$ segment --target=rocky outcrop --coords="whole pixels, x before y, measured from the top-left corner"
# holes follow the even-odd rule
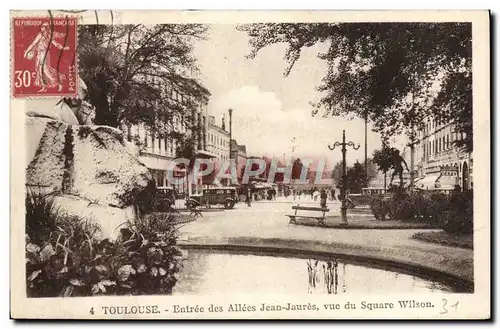
[[[27,184],[33,186],[53,187],[65,194],[78,196],[95,204],[122,208],[131,205],[136,196],[146,187],[151,177],[147,168],[128,150],[122,133],[117,129],[105,126],[90,126],[70,125],[63,122],[42,118],[27,117],[27,123],[28,141],[34,142],[38,141],[38,147],[34,153],[32,148],[28,155]]]
[[[116,235],[118,226],[133,218],[133,204],[136,199],[146,188],[152,179],[149,171],[138,159],[139,152],[136,146],[126,141],[121,131],[107,126],[81,125],[82,122],[89,122],[82,119],[81,113],[69,105],[81,104],[81,100],[67,99],[57,104],[53,101],[40,102],[36,100],[27,100],[26,121],[26,187],[31,188],[41,188],[45,191],[59,191],[58,203],[61,211],[84,218],[92,219],[103,228],[103,234],[110,237]],[[90,106],[83,101],[84,106]]]
[[[55,197],[54,202],[56,207],[62,212],[70,216],[76,216],[83,219],[88,219],[99,225],[101,231],[97,234],[96,238],[115,238],[119,235],[120,229],[126,227],[128,223],[134,220],[135,216],[134,208],[130,206],[123,208],[110,207],[92,203],[77,196],[65,194]]]
[[[64,122],[69,124],[73,124],[77,125],[79,122],[75,114],[69,106],[62,100],[57,100],[49,98],[50,99],[35,99],[27,100],[25,110],[26,115],[30,117],[34,117],[45,118]]]

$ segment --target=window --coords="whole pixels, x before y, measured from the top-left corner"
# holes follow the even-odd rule
[[[161,140],[162,139],[158,138],[158,150],[161,151]]]

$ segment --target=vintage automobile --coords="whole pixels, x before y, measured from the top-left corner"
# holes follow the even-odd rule
[[[204,189],[198,194],[192,194],[186,202],[186,208],[191,209],[201,206],[212,207],[210,206],[223,205],[227,209],[232,209],[238,201],[237,190],[235,187],[213,187]]]
[[[154,205],[155,211],[162,212],[166,212],[170,210],[175,203],[175,192],[173,188],[174,187],[158,187],[157,186],[156,191],[154,198]]]

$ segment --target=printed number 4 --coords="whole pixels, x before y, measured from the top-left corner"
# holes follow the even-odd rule
[[[92,306],[89,312],[91,315],[94,315],[94,309]]]
[[[442,308],[442,312],[441,310],[440,314],[444,314],[448,313],[448,311],[447,307],[446,307],[448,303],[447,299],[442,299],[443,303]],[[457,310],[459,302],[457,300],[457,302],[449,306],[455,309],[455,313]]]

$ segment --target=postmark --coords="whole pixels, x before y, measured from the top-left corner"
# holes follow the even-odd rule
[[[12,20],[12,54],[11,81],[13,98],[58,96],[76,96],[78,88],[77,51],[77,17],[17,17]]]

